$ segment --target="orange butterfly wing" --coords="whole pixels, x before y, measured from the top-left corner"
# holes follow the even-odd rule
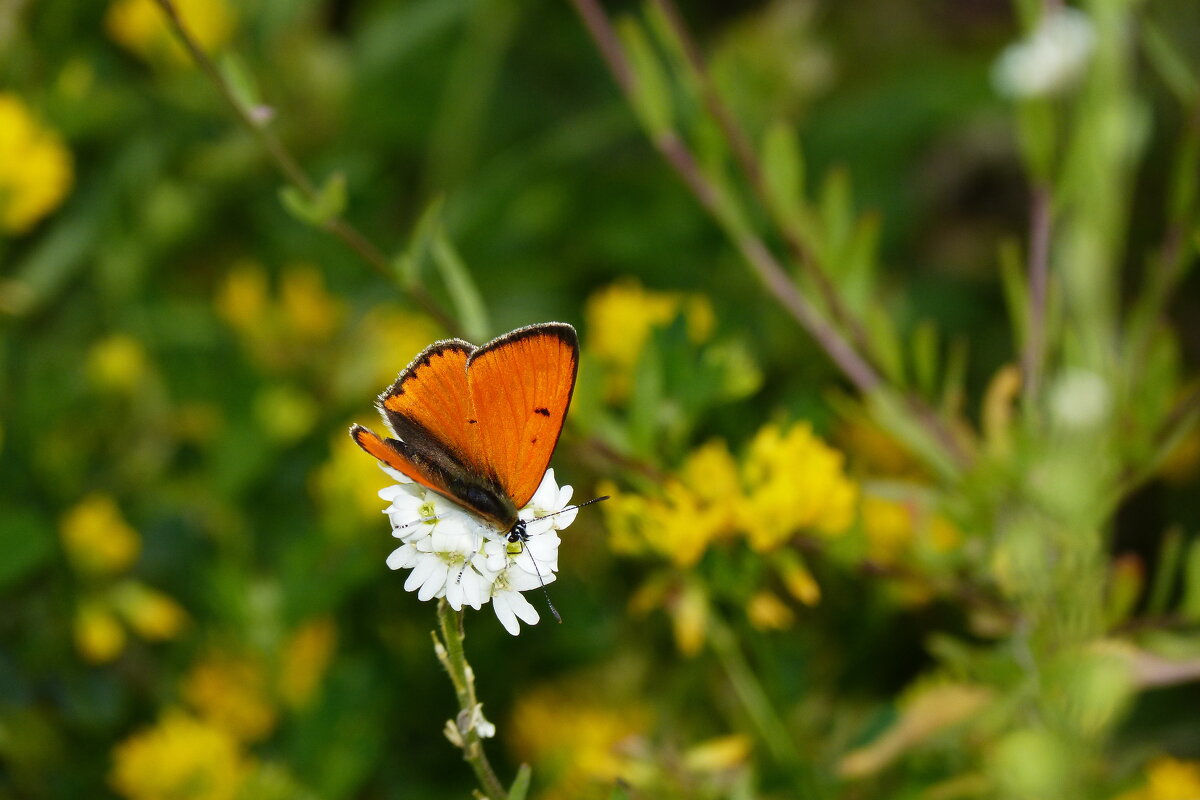
[[[462,340],[446,340],[435,343],[420,353],[400,374],[395,382],[378,397],[377,405],[389,426],[399,439],[383,439],[364,427],[355,424],[350,430],[351,436],[366,452],[420,484],[503,524],[515,511],[506,507],[487,471],[489,466],[482,457],[471,409],[466,370],[467,359],[475,348]]]
[[[467,359],[466,374],[472,411],[481,455],[487,462],[488,471],[518,509],[528,502],[540,484],[558,440],[570,402],[578,368],[578,342],[574,328],[564,323],[544,323],[512,331],[475,350]]]
[[[452,339],[437,342],[423,350],[400,374],[395,382],[378,397],[377,405],[392,429],[407,445],[418,450],[447,449],[463,466],[477,471],[486,465],[480,454],[480,442],[473,423],[466,369],[469,357],[475,350],[474,346],[462,340]]]

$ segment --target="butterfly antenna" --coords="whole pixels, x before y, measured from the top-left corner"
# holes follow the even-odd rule
[[[526,547],[525,551],[529,553],[530,559],[534,566],[535,572],[538,578],[548,606],[553,615],[558,623],[562,624],[562,619],[559,613],[555,607],[550,597],[543,578],[538,567],[536,558],[534,558],[533,553]]]
[[[411,528],[420,524],[427,524],[440,520],[445,515],[439,515],[431,517],[423,517],[401,525],[392,528],[393,533]]]
[[[592,504],[610,499],[610,496],[601,496],[576,505],[570,506],[540,517],[535,517],[532,521],[544,519],[558,515],[572,510],[576,510]]]

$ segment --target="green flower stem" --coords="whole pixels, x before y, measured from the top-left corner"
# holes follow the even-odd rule
[[[463,643],[465,637],[462,612],[453,610],[442,598],[438,603],[439,638],[437,630],[433,634],[435,653],[447,671],[454,686],[460,710],[456,718],[447,723],[447,735],[463,752],[464,759],[470,766],[485,795],[491,800],[503,800],[508,794],[488,761],[475,723],[479,713],[479,705],[475,691],[473,670],[465,658]]]
[[[154,0],[164,13],[171,28],[204,75],[211,81],[237,118],[259,141],[285,179],[309,201],[317,201],[320,190],[263,118],[259,117],[239,99],[233,87],[185,26],[173,0]],[[340,240],[380,274],[390,279],[394,277],[394,271],[387,255],[361,232],[339,215],[329,219],[321,227]],[[404,289],[423,309],[455,336],[461,333],[458,321],[419,285],[409,285]]]
[[[776,713],[761,684],[746,660],[732,631],[714,612],[710,612],[707,623],[708,638],[733,688],[774,759],[781,764],[796,763],[798,750],[784,723]]]

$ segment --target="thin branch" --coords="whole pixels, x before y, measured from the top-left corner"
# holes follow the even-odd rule
[[[1022,359],[1023,384],[1026,401],[1030,406],[1040,390],[1040,380],[1044,366],[1045,350],[1049,252],[1052,229],[1052,192],[1047,184],[1039,183],[1031,190],[1030,225],[1030,237],[1028,257],[1029,313],[1027,339]]]
[[[722,132],[761,207],[774,216],[775,208],[768,191],[762,165],[747,134],[719,94],[701,51],[673,0],[654,0],[681,45],[706,107]],[[847,329],[855,345],[860,351],[870,353],[872,346],[863,324],[846,305],[840,292],[791,224],[777,217],[778,226],[791,257],[817,288],[835,321]]]
[[[878,373],[799,291],[786,271],[760,237],[751,233],[733,233],[735,245],[765,287],[780,303],[820,344],[835,363],[861,392],[868,394],[880,388],[883,382]],[[723,218],[719,190],[706,177],[682,139],[672,131],[654,137],[653,143],[706,209],[718,219]],[[586,3],[591,0],[576,0]]]
[[[210,80],[241,123],[253,133],[285,179],[311,201],[318,199],[319,189],[282,142],[268,126],[266,119],[242,103],[233,88],[185,25],[173,0],[154,0],[165,15],[172,30],[205,76]],[[324,223],[323,228],[340,240],[375,270],[389,279],[394,277],[394,270],[383,250],[375,245],[360,231],[339,215]],[[457,321],[419,285],[405,287],[407,294],[448,331],[457,336],[461,331]]]
[[[875,369],[797,288],[792,279],[760,237],[746,230],[732,230],[722,204],[720,192],[699,167],[683,140],[672,130],[652,136],[653,144],[673,168],[707,211],[726,227],[739,251],[769,293],[822,347],[833,361],[861,393],[870,394],[889,388]],[[571,0],[623,92],[632,101],[635,95],[634,75],[614,29],[599,0]],[[941,419],[916,398],[907,397],[906,402],[910,412],[920,425],[928,430],[952,460],[962,465],[967,458],[954,434]]]

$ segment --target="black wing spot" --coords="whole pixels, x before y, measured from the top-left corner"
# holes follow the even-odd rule
[[[530,440],[532,441],[529,443],[534,444],[536,444],[538,440],[537,436]]]
[[[547,407],[538,407],[534,409],[534,412],[543,416],[548,417],[551,415]]]
[[[476,424],[478,420],[474,419],[469,419],[466,421],[470,424]]]

